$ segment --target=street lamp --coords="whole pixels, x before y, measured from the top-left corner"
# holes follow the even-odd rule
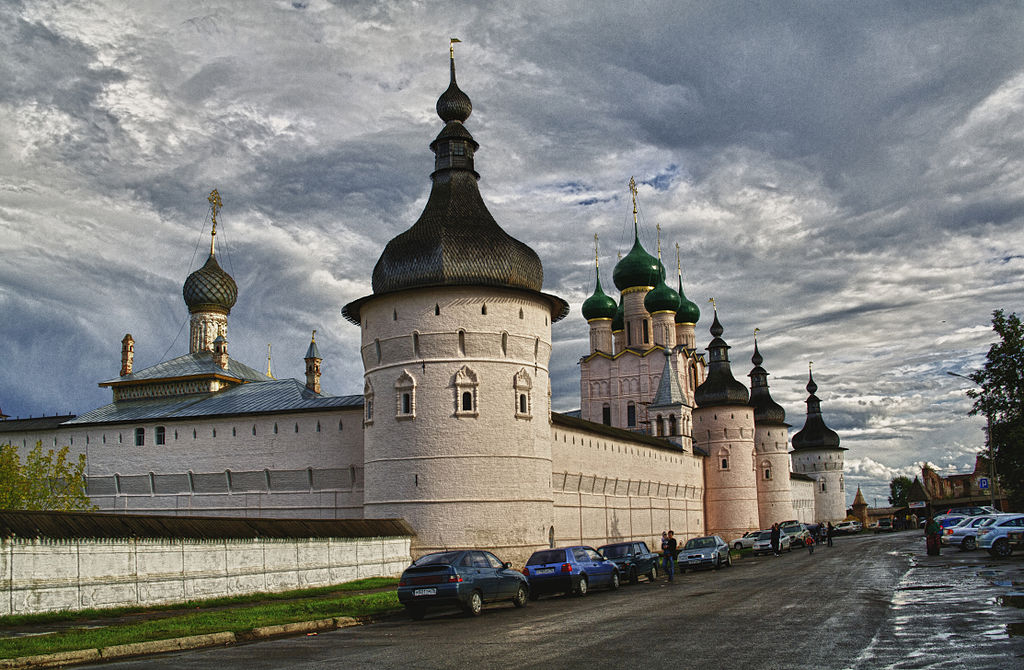
[[[990,411],[986,409],[985,414],[987,424],[986,428],[989,466],[989,480],[990,502],[991,506],[995,509],[995,487],[996,483],[994,459],[992,440],[992,428],[991,415]],[[952,376],[962,378],[972,382],[972,384],[976,383],[974,380],[967,376],[947,370],[946,374]]]

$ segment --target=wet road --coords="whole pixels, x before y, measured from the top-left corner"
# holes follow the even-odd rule
[[[1024,613],[1014,604],[1024,600],[1024,564],[1020,556],[998,562],[982,552],[962,553],[949,549],[939,558],[925,557],[922,536],[909,533],[838,539],[834,548],[819,547],[811,557],[803,550],[782,556],[740,560],[730,569],[678,575],[675,583],[643,583],[613,592],[593,592],[585,598],[546,597],[519,611],[505,604],[487,607],[479,619],[468,619],[453,613],[440,613],[419,623],[396,617],[374,624],[308,636],[223,648],[179,653],[103,665],[108,668],[275,668],[565,668],[928,668],[1003,669],[1024,667]]]

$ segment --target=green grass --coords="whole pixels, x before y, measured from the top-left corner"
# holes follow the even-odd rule
[[[362,617],[383,613],[398,608],[397,591],[389,590],[376,593],[324,597],[324,593],[394,585],[396,579],[367,580],[331,587],[279,594],[259,594],[242,598],[218,599],[191,605],[191,611],[182,606],[164,609],[182,609],[181,615],[94,628],[74,628],[46,635],[0,639],[0,658],[11,658],[64,651],[99,648],[115,645],[227,631],[243,633],[257,627],[342,616]],[[210,612],[203,607],[289,598],[286,602],[260,602],[251,606],[242,605]],[[80,612],[61,620],[84,620]],[[110,610],[98,610],[104,616],[109,616]],[[371,581],[376,586],[366,586]]]

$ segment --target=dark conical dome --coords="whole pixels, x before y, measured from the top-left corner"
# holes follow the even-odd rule
[[[436,286],[489,286],[540,291],[543,283],[543,269],[538,255],[527,245],[511,237],[497,224],[484,203],[477,184],[479,175],[474,171],[473,155],[478,145],[462,124],[472,110],[471,101],[456,85],[454,62],[452,58],[450,87],[438,99],[437,112],[446,125],[430,147],[435,154],[435,170],[431,176],[433,184],[425,209],[413,226],[390,241],[375,266],[372,277],[373,293],[378,294],[412,288]]]
[[[190,313],[201,311],[220,311],[228,314],[236,302],[238,290],[236,283],[231,276],[220,267],[216,260],[215,256],[212,252],[203,267],[190,274],[183,285],[182,293]]]
[[[713,339],[707,348],[709,355],[708,371],[705,380],[695,391],[695,401],[698,407],[705,407],[729,405],[748,405],[749,394],[746,386],[733,378],[727,352],[729,347],[721,337],[724,331],[718,319],[716,311],[713,323],[710,329]]]
[[[679,306],[676,313],[675,322],[678,324],[695,324],[699,321],[700,315],[700,311],[698,305],[687,298],[684,293],[680,273],[678,283]]]
[[[601,285],[599,269],[597,270],[596,287],[594,293],[588,298],[584,302],[581,310],[584,317],[588,322],[595,319],[614,319],[617,309],[617,304],[615,300],[604,293]]]
[[[821,412],[820,400],[815,394],[818,387],[814,381],[812,376],[809,372],[809,381],[806,387],[809,395],[806,401],[807,407],[807,414],[804,427],[792,437],[791,443],[794,450],[820,449],[846,449],[839,446],[840,439],[837,433],[825,425]]]
[[[755,341],[755,349],[751,360],[755,367],[749,373],[751,380],[750,400],[748,404],[754,409],[754,419],[756,424],[778,424],[785,425],[785,411],[770,395],[767,379],[768,373],[761,365],[763,358],[759,352],[756,340]]]
[[[655,288],[647,293],[644,300],[644,307],[651,314],[668,311],[674,313],[678,310],[680,302],[680,296],[675,290],[668,286],[662,277],[655,287]]]

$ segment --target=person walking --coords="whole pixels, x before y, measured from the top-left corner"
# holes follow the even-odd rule
[[[827,524],[826,537],[827,535],[827,547],[833,547],[834,527],[830,520]]]
[[[667,538],[663,554],[666,565],[666,569],[668,576],[668,582],[674,581],[674,574],[678,542],[674,537],[674,532],[670,529],[667,534]]]
[[[941,545],[941,526],[929,513],[925,528],[927,555],[932,556],[939,556]]]
[[[809,555],[813,555],[814,550],[815,540],[813,534],[809,534],[805,542],[805,546],[807,547]]]
[[[780,556],[780,547],[781,529],[778,523],[773,523],[771,530],[770,540],[773,553],[776,556]]]

